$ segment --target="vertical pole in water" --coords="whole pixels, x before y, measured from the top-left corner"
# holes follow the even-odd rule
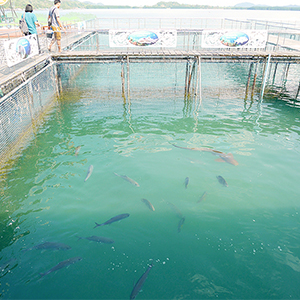
[[[191,81],[195,68],[195,63],[196,63],[194,60],[193,65],[194,66],[190,67],[190,71],[188,75],[187,91],[188,98],[190,98],[191,91],[190,93],[191,85]]]
[[[277,69],[278,65],[278,62],[276,62],[274,70],[273,77],[272,85],[274,85],[276,74]]]
[[[284,80],[283,78],[284,83],[286,83],[288,75],[290,64],[289,62],[286,66],[286,70],[284,76]]]
[[[271,57],[271,53],[270,55],[269,53],[268,58],[264,66],[263,77],[263,84],[262,86],[260,98],[260,102],[262,102],[265,88],[267,76],[269,68],[270,61]]]
[[[298,89],[296,95],[295,100],[297,100],[300,90],[300,80],[299,83]]]
[[[251,62],[249,70],[249,73],[246,87],[245,96],[245,100],[247,100],[249,87],[250,84],[250,80],[253,66],[253,62]]]
[[[130,87],[129,72],[129,56],[127,56],[127,98],[128,102],[130,102],[129,98],[130,94]]]
[[[257,76],[258,63],[257,61],[255,68],[255,72],[253,82],[251,94],[251,99],[253,99],[255,88]]]
[[[124,102],[126,102],[125,89],[125,79],[124,66],[124,62],[122,58],[121,65],[121,73],[122,89],[122,97],[124,100]]]
[[[201,104],[201,56],[198,56],[197,59],[197,68],[196,85],[196,89],[195,93],[196,99],[195,101],[197,101],[198,93],[199,95],[199,104]]]
[[[186,68],[185,84],[185,89],[184,98],[188,97],[187,96],[187,89],[188,81],[189,67],[189,59],[187,59]]]

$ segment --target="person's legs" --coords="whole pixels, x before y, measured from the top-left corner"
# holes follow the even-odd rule
[[[55,37],[53,37],[48,47],[48,50],[51,51],[51,48],[53,44],[54,44],[56,40]]]
[[[58,51],[61,52],[61,40],[57,40]]]
[[[56,38],[58,47],[58,51],[61,52],[61,34],[60,29],[59,27],[56,33]]]

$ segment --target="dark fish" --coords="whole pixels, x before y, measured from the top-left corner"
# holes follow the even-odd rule
[[[206,199],[207,193],[206,191],[205,191],[197,202],[197,203],[201,202]]]
[[[176,213],[177,217],[182,218],[183,216],[180,210],[173,204],[169,202],[166,203],[172,208],[172,210]]]
[[[153,266],[153,264],[151,264],[145,272],[139,279],[135,285],[130,295],[130,299],[135,299],[138,294],[142,288],[142,287],[144,283],[147,278],[150,271]]]
[[[120,177],[134,185],[138,187],[139,187],[139,184],[137,182],[125,175],[120,175],[116,173],[114,173],[115,175]]]
[[[181,228],[183,225],[185,221],[185,217],[182,217],[179,222],[178,225],[178,233],[180,233],[181,229]]]
[[[66,260],[59,263],[55,266],[46,272],[44,273],[40,273],[40,274],[42,277],[49,274],[49,273],[54,272],[60,269],[68,266],[75,263],[76,262],[82,260],[82,258],[80,257],[73,257],[75,258],[71,258]]]
[[[88,169],[88,171],[85,179],[84,182],[88,180],[88,179],[91,175],[93,171],[93,165],[90,165]]]
[[[95,222],[96,226],[93,228],[99,227],[97,226],[102,226],[112,224],[110,223],[116,222],[125,218],[129,217],[129,214],[127,213],[123,214],[121,214],[114,217],[113,217],[107,221],[101,224],[99,224]]]
[[[187,187],[189,183],[189,177],[186,177],[185,182],[185,187],[187,190]]]
[[[12,268],[15,263],[16,265],[17,260],[14,258],[12,258],[0,264],[0,276],[2,272],[7,271],[8,267]]]
[[[233,153],[227,153],[227,154],[223,152],[216,150],[208,148],[195,148],[181,147],[174,144],[171,144],[175,147],[183,149],[192,150],[196,151],[209,152],[215,155],[219,156],[219,157],[218,161],[225,162],[226,162],[233,165],[238,165],[238,163],[234,158],[232,154]]]
[[[34,250],[32,249],[39,250],[49,249],[56,250],[68,250],[72,248],[68,245],[62,243],[50,242],[45,242],[28,249],[26,250]]]
[[[226,187],[228,187],[228,183],[226,181],[223,177],[219,175],[220,176],[216,176],[217,180],[218,178],[219,183]]]
[[[79,237],[79,239],[87,239],[87,240],[96,242],[100,243],[104,243],[109,244],[114,243],[114,240],[104,237],[98,236],[91,236],[89,237]]]
[[[153,205],[146,199],[142,198],[144,199],[141,199],[142,202],[146,204],[146,205],[150,210],[155,211],[155,209]]]
[[[77,146],[75,149],[75,155],[76,157],[79,153],[81,146]]]

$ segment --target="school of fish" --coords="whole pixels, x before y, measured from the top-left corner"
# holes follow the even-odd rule
[[[210,148],[192,148],[182,147],[172,144],[174,147],[183,149],[206,152],[209,152],[219,157],[218,161],[226,162],[235,166],[239,164],[233,157],[231,153],[227,154]],[[37,250],[68,250],[72,248],[70,246],[62,243],[45,241],[22,251]],[[40,273],[41,278],[50,274],[74,264],[82,260],[82,257],[78,256],[77,257],[73,257],[60,262],[48,270],[43,273]],[[154,264],[150,264],[146,270],[137,281],[129,297],[131,299],[135,299],[141,290]],[[110,225],[116,222],[119,222],[129,217],[130,213],[123,213],[112,217],[102,223],[95,222],[94,228]],[[114,243],[114,240],[108,237],[91,235],[93,236],[82,237],[78,237],[78,240],[86,240],[102,244],[110,244]],[[167,201],[167,205],[172,209],[175,214],[179,219],[177,226],[177,232],[180,233],[185,222],[185,218],[180,210],[173,204]],[[141,187],[135,180],[125,175],[120,175],[114,172],[115,175],[123,179],[136,187]],[[154,205],[148,200],[142,197],[141,201],[150,211],[154,212],[155,210]],[[228,183],[221,175],[217,175],[216,177],[219,183],[224,187],[228,187]],[[91,176],[94,169],[93,165],[89,165],[84,182],[86,182]],[[199,203],[206,200],[207,194],[205,190],[196,203]],[[190,177],[186,177],[184,181],[184,186],[187,190],[190,181]],[[75,156],[78,156],[81,146],[75,147]],[[12,263],[9,261],[2,265],[3,270]]]

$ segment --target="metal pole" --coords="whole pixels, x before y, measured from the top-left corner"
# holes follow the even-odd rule
[[[264,67],[263,78],[263,83],[261,91],[260,100],[262,103],[265,88],[267,76],[269,68],[270,61],[271,57],[271,53],[270,55],[269,53],[268,58],[266,62]]]

